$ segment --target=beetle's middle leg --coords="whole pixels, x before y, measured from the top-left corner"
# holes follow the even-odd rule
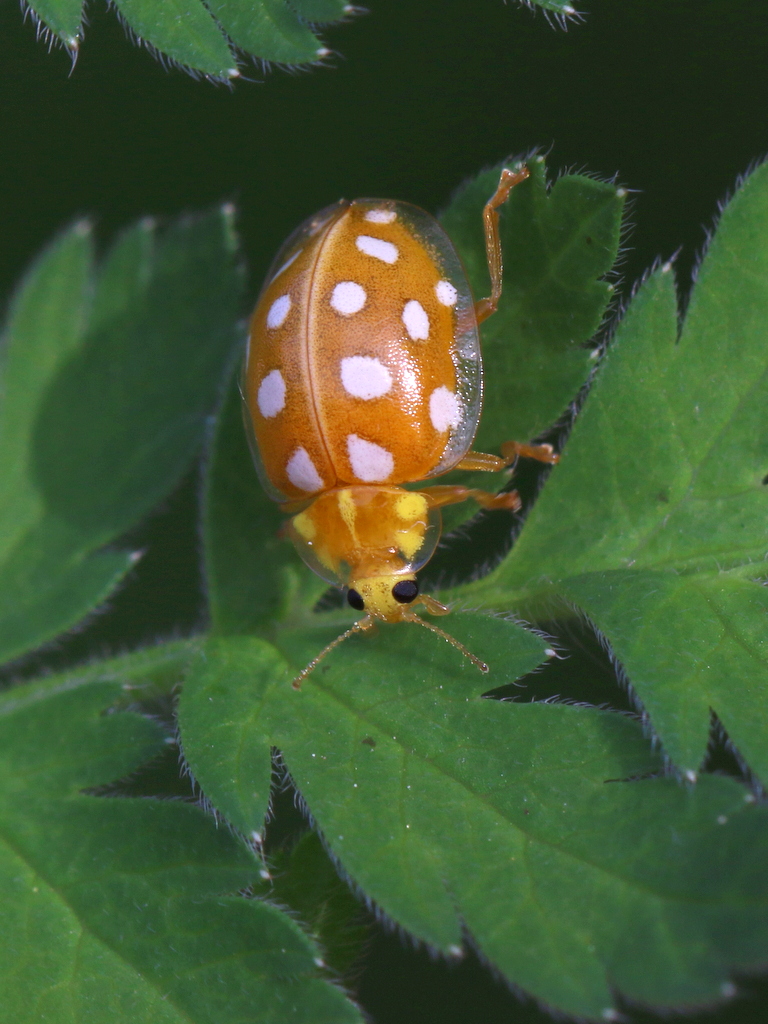
[[[461,470],[494,472],[502,470],[515,463],[519,457],[531,458],[544,463],[555,464],[560,460],[550,444],[530,445],[511,441],[501,445],[501,457],[486,453],[471,451],[453,468]],[[436,508],[472,499],[485,509],[507,509],[515,511],[521,507],[521,501],[516,490],[494,493],[475,488],[469,488],[459,485],[436,485],[425,490],[424,493],[431,507]]]
[[[494,494],[477,488],[469,488],[459,485],[437,485],[422,491],[431,508],[438,508],[472,499],[484,509],[505,509],[516,511],[522,506],[518,493],[514,490]]]
[[[516,462],[518,458],[523,457],[550,464],[555,464],[559,461],[559,457],[554,451],[550,444],[531,445],[510,441],[501,445],[501,457],[481,452],[470,451],[464,457],[454,468],[461,470],[494,472],[504,469]]]

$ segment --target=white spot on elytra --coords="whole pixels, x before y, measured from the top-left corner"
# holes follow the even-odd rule
[[[430,396],[429,404],[430,418],[433,426],[437,432],[444,432],[449,429],[456,429],[461,421],[461,407],[457,395],[444,386],[440,386],[434,390]]]
[[[293,264],[303,250],[299,249],[276,271],[272,278],[272,282]]]
[[[398,259],[399,253],[397,247],[393,243],[368,235],[359,235],[356,240],[356,247],[365,254],[389,264],[393,264]]]
[[[258,392],[257,399],[260,412],[266,418],[274,417],[284,408],[286,388],[284,380],[279,370],[275,369],[266,375],[261,382]]]
[[[266,323],[267,328],[274,329],[281,327],[285,321],[291,307],[291,300],[289,294],[284,294],[273,302],[267,314]]]
[[[427,340],[429,336],[429,319],[427,314],[422,305],[416,300],[410,300],[405,304],[402,315],[403,322],[412,340]]]
[[[366,221],[374,223],[384,224],[393,222],[396,218],[396,214],[394,211],[383,209],[374,209],[366,212],[364,218]]]
[[[394,466],[394,462],[392,454],[381,446],[367,441],[355,434],[349,434],[347,438],[347,449],[354,475],[361,481],[369,483],[385,481],[392,473]]]
[[[435,291],[438,301],[443,305],[451,307],[455,305],[457,300],[458,295],[457,290],[453,284],[446,280],[439,280],[435,286]]]
[[[352,396],[367,400],[378,398],[386,394],[392,388],[392,377],[390,372],[377,358],[365,356],[354,356],[341,359],[340,371],[342,383],[346,391]]]
[[[308,492],[313,492],[321,490],[324,484],[306,450],[302,447],[298,447],[294,452],[288,462],[286,468],[288,478],[293,485],[299,489]]]
[[[367,298],[365,290],[356,282],[345,281],[338,283],[334,288],[330,300],[331,307],[342,315],[349,316],[359,311],[365,304]]]

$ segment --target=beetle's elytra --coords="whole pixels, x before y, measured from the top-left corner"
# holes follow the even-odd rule
[[[484,508],[518,508],[517,492],[494,493],[445,484],[408,491],[399,485],[430,479],[453,469],[494,471],[511,465],[519,455],[554,463],[557,458],[549,445],[503,444],[501,457],[470,451],[481,413],[483,378],[478,325],[495,311],[501,292],[502,271],[497,209],[528,173],[524,165],[502,172],[498,188],[483,210],[491,296],[475,303],[465,272],[450,240],[434,218],[411,204],[388,200],[342,201],[313,216],[296,230],[277,255],[253,314],[242,384],[257,468],[265,489],[291,517],[288,530],[301,557],[320,577],[347,589],[348,604],[365,615],[323,651],[293,680],[295,688],[325,654],[352,633],[371,629],[376,620],[417,623],[444,637],[485,672],[488,667],[437,626],[418,617],[412,608],[420,602],[430,614],[445,614],[449,609],[419,590],[415,574],[430,559],[441,533],[440,507],[472,498]]]

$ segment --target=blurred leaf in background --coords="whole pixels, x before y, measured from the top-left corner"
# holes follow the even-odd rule
[[[0,660],[7,661],[31,650],[75,624],[107,598],[137,557],[137,552],[108,548],[174,488],[199,449],[237,342],[242,282],[237,263],[231,209],[179,221],[159,235],[147,220],[126,231],[98,266],[94,266],[90,226],[81,222],[62,235],[35,263],[13,299],[0,350],[3,400],[0,413]]]

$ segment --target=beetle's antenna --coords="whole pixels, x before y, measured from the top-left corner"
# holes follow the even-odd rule
[[[321,660],[330,652],[353,634],[359,632],[364,632],[372,628],[373,623],[366,617],[356,623],[335,639],[330,643],[296,676],[291,685],[296,690],[300,689],[302,681],[310,674]]]
[[[374,623],[367,615],[332,641],[296,676],[291,685],[296,690],[300,689],[303,681],[314,669],[321,660],[329,653],[352,635],[358,632],[366,632],[374,627]],[[414,613],[403,616],[405,621],[417,624],[434,633],[442,638],[458,650],[483,673],[489,673],[489,666],[470,652],[462,643],[445,631],[433,624],[422,619]]]
[[[405,621],[413,622],[425,628],[441,637],[458,650],[482,672],[489,673],[489,666],[470,652],[462,643],[442,629],[433,624],[422,619],[414,613],[404,616]]]

